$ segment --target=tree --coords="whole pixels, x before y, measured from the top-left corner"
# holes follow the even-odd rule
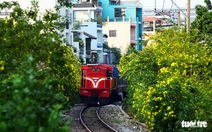
[[[0,20],[0,67],[0,104],[1,102],[0,111],[0,116],[1,120],[0,125],[0,130],[7,131],[56,131],[61,128],[60,117],[61,119],[59,110],[66,107],[70,107],[70,103],[72,104],[77,101],[80,77],[80,64],[79,60],[74,54],[72,49],[64,44],[65,42],[61,40],[62,36],[57,32],[64,27],[63,23],[58,23],[59,15],[51,11],[46,11],[42,19],[38,19],[39,13],[38,4],[36,1],[32,1],[32,7],[27,10],[22,10],[17,2],[4,2],[0,4],[0,9],[12,9],[13,11],[10,16]]]
[[[191,23],[191,34],[194,36],[193,39],[195,41],[205,42],[203,43],[206,44],[210,46],[212,46],[211,40],[212,34],[212,5],[210,0],[205,0],[206,6],[198,5],[195,7],[197,16],[196,16],[195,20]]]
[[[115,47],[109,47],[108,44],[104,43],[103,45],[103,49],[105,49],[111,51],[112,51],[112,55],[114,56],[114,60],[113,60],[112,64],[117,65],[119,64],[119,61],[121,57],[121,53],[119,48]]]

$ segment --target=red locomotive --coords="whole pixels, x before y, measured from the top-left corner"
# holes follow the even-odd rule
[[[81,79],[81,85],[80,89],[81,101],[88,104],[108,104],[110,100],[116,96],[116,95],[120,95],[123,100],[123,94],[125,91],[125,89],[126,85],[122,85],[121,83],[124,82],[123,80],[119,79],[118,73],[118,69],[115,67],[111,65],[105,64],[86,64],[88,65],[83,65],[81,68],[82,72]]]

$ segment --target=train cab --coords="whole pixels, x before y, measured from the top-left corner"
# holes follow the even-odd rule
[[[92,104],[92,102],[95,103],[105,104],[109,103],[111,92],[112,90],[116,88],[117,84],[118,72],[117,68],[111,65],[103,64],[86,64],[88,65],[83,65],[81,69],[81,85],[80,90],[81,100],[82,102]]]

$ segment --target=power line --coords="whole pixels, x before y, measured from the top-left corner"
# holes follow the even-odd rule
[[[163,13],[164,8],[165,0],[163,0],[163,4],[162,11]]]
[[[173,4],[172,2],[169,12],[171,12],[173,5]]]
[[[187,15],[183,12],[183,10],[178,7],[176,3],[172,0],[170,1],[183,13],[186,17],[187,19]]]
[[[155,6],[154,10],[156,13],[156,0],[155,1]]]

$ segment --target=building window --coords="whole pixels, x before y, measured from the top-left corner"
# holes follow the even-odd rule
[[[114,15],[115,17],[119,17],[126,16],[126,8],[115,8],[114,11]]]
[[[66,29],[69,29],[69,22],[66,22]]]
[[[116,37],[116,30],[109,30],[109,37]]]
[[[69,44],[69,35],[70,34],[66,33],[66,43]]]

